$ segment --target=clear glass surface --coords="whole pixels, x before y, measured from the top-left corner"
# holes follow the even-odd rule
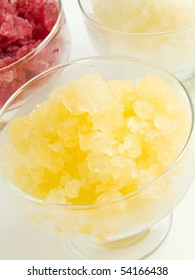
[[[191,77],[195,74],[195,54],[194,50],[195,46],[195,23],[188,26],[182,29],[159,32],[147,33],[139,33],[131,32],[128,33],[109,28],[100,22],[94,20],[93,0],[78,0],[79,5],[81,10],[88,33],[92,43],[97,51],[101,54],[122,55],[146,60],[146,61],[157,64],[175,74],[180,79],[185,80]],[[112,7],[108,7],[108,11],[111,10]],[[113,0],[113,6],[116,4]]]
[[[69,28],[66,20],[62,5],[61,0],[56,0],[59,6],[59,12],[57,20],[49,35],[41,42],[41,44],[19,60],[5,67],[0,69],[0,109],[3,105],[15,91],[28,81],[37,75],[46,70],[60,63],[67,61],[69,57],[70,53],[71,44],[71,40]]]
[[[194,176],[195,148],[194,117],[191,100],[187,92],[180,82],[171,74],[160,68],[138,61],[125,58],[115,57],[97,57],[79,60],[55,67],[41,74],[28,82],[15,93],[4,106],[0,112],[0,126],[1,130],[0,137],[0,159],[2,159],[1,155],[3,146],[7,141],[7,128],[9,124],[14,118],[28,114],[35,106],[47,98],[54,88],[64,85],[89,73],[102,73],[106,79],[128,79],[135,83],[139,80],[143,79],[146,75],[157,75],[167,81],[183,98],[189,111],[191,126],[188,139],[181,153],[176,160],[164,174],[151,183],[119,199],[103,203],[88,205],[66,205],[47,202],[32,197],[26,194],[4,177],[2,170],[4,162],[0,161],[0,173],[7,185],[9,190],[18,206],[21,210],[24,217],[46,232],[57,236],[65,242],[72,251],[81,251],[75,257],[92,258],[113,258],[113,249],[118,252],[116,258],[123,258],[123,251],[120,247],[125,245],[125,257],[134,258],[141,258],[151,253],[165,238],[171,223],[170,214],[187,192],[192,182]],[[91,249],[91,243],[93,248],[96,248],[92,255],[87,253],[87,247]],[[158,233],[155,238],[150,238],[150,234],[154,233]],[[12,106],[15,103],[19,103],[17,107]],[[86,252],[83,255],[83,248],[86,248]],[[79,243],[81,247],[74,245]],[[124,243],[125,238],[128,242]]]

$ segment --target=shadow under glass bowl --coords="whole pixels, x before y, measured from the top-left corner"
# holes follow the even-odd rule
[[[194,50],[195,46],[195,22],[194,22],[183,27],[179,27],[176,29],[164,31],[139,33],[133,32],[124,32],[110,27],[101,22],[99,18],[100,12],[109,18],[113,8],[118,4],[113,1],[113,7],[111,1],[106,11],[103,8],[104,2],[91,0],[78,0],[79,6],[81,10],[83,17],[89,36],[94,47],[100,54],[107,55],[123,55],[138,58],[160,66],[174,74],[183,81],[193,77],[195,73],[195,54]],[[124,13],[122,4],[118,9],[118,18],[116,22],[120,20],[121,13]],[[174,15],[176,18],[176,15],[170,12],[169,16]]]
[[[69,28],[65,16],[63,9],[61,0],[56,0],[59,10],[58,16],[56,22],[51,31],[45,39],[34,49],[23,57],[17,61],[5,67],[0,69],[0,108],[2,107],[12,94],[24,84],[31,79],[42,72],[50,68],[55,66],[68,60],[70,54],[71,44],[71,38]]]
[[[94,259],[140,259],[150,254],[159,246],[166,236],[171,226],[171,213],[187,192],[193,180],[194,172],[195,149],[194,116],[191,101],[187,92],[180,82],[171,74],[162,69],[141,61],[119,57],[94,57],[67,63],[53,68],[39,75],[24,85],[9,99],[0,112],[0,125],[1,129],[0,138],[0,173],[15,202],[21,210],[24,217],[46,232],[57,236],[64,242],[65,248],[77,258]],[[148,75],[154,75],[162,78],[170,84],[182,97],[189,112],[190,128],[188,138],[179,156],[161,176],[152,182],[132,193],[117,199],[103,203],[80,205],[67,205],[48,202],[33,197],[25,193],[17,186],[12,184],[10,180],[3,175],[3,148],[7,140],[7,129],[14,118],[28,114],[38,104],[47,99],[53,90],[90,73],[101,73],[106,79],[128,79],[136,83]],[[22,96],[23,102],[17,108],[13,108],[13,104]]]

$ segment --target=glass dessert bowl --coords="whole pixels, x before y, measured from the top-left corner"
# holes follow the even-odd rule
[[[195,55],[194,51],[195,41],[195,26],[194,15],[195,5],[193,1],[168,1],[149,0],[135,1],[119,1],[105,0],[101,1],[95,0],[78,0],[79,5],[82,12],[89,36],[94,46],[100,54],[122,55],[139,58],[158,65],[168,70],[180,79],[185,80],[193,76],[195,67]]]
[[[2,27],[0,33],[0,46],[1,50],[0,63],[0,109],[3,105],[15,91],[33,77],[55,65],[68,60],[70,52],[70,43],[71,39],[69,30],[62,5],[61,0],[52,0],[44,6],[44,1],[24,4],[24,1],[18,0],[13,3],[0,2],[0,6],[2,5],[5,11],[2,15],[1,22]],[[8,14],[6,19],[6,10]],[[51,17],[47,17],[49,13]],[[14,28],[17,24],[18,28]],[[9,16],[9,21],[6,20]]]
[[[65,246],[76,258],[95,259],[141,259],[152,253],[164,240],[171,226],[172,211],[182,199],[191,185],[194,175],[195,146],[194,137],[194,118],[191,101],[186,90],[176,78],[164,70],[141,61],[117,57],[95,57],[76,61],[57,66],[37,76],[23,86],[9,99],[0,112],[0,173],[15,201],[25,217],[41,229],[62,239]],[[23,102],[16,108],[11,105],[22,97]]]

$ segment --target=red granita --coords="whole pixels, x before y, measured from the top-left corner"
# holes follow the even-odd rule
[[[0,61],[1,69],[9,64],[9,60],[3,58],[11,57],[11,60],[13,64],[13,59],[17,60],[28,53],[28,52],[37,47],[37,42],[41,43],[45,39],[52,29],[57,19],[59,10],[58,3],[54,0],[30,0],[32,1],[24,0],[17,0],[13,2],[2,0],[0,0],[0,50],[1,56]],[[11,48],[12,52],[9,52]]]

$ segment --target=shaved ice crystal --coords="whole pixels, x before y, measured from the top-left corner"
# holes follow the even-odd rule
[[[1,158],[3,162],[3,172],[8,179],[25,192],[32,196],[46,201],[65,204],[77,204],[102,203],[131,193],[151,182],[164,173],[176,159],[185,145],[190,129],[190,115],[185,100],[165,81],[158,77],[148,76],[135,85],[126,80],[106,80],[99,74],[89,74],[60,88],[56,88],[47,100],[40,104],[28,115],[13,120],[8,127],[8,143],[1,143]]]
[[[81,114],[85,112],[87,112],[91,115],[98,114],[105,110],[105,108],[109,102],[109,98],[110,94],[107,83],[106,83],[100,75],[89,75],[91,76],[86,76],[81,80],[80,80],[79,84],[76,82],[71,84],[71,88],[68,86],[64,88],[65,94],[63,99],[63,103],[72,113],[77,114]],[[75,100],[77,100],[76,104]],[[91,92],[91,94],[88,93]]]

